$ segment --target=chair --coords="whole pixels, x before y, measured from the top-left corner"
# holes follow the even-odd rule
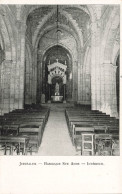
[[[95,137],[95,151],[97,155],[104,155],[102,156],[107,155],[112,155],[112,136],[113,135],[109,134],[105,133],[107,134],[96,134]]]
[[[88,154],[93,155],[94,155],[94,133],[82,133],[82,144],[81,151],[81,155],[88,155],[86,154],[90,155]]]

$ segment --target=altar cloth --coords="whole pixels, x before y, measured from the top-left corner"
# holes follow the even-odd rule
[[[54,102],[59,102],[57,101],[62,102],[63,98],[63,96],[51,96],[51,100]]]

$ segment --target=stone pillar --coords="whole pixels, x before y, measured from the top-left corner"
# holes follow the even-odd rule
[[[16,108],[22,109],[24,106],[24,84],[25,68],[25,37],[26,25],[20,21],[18,21],[16,22],[17,34],[17,61],[16,68],[15,85],[15,96],[14,109],[18,109]]]
[[[42,62],[39,61],[41,61],[41,57],[40,59],[38,54],[37,68],[37,88],[36,97],[36,101],[38,104],[41,103],[40,98],[41,100],[42,90]]]
[[[100,93],[100,23],[101,22],[97,21],[91,24],[92,39],[91,37],[91,104],[92,110],[100,110],[101,105],[100,102],[101,104]]]
[[[84,97],[84,72],[83,74],[84,70],[84,64],[85,66],[84,62],[83,58],[84,60],[84,56],[85,54],[84,49],[79,49],[80,51],[79,56],[78,71],[78,104],[84,104],[83,95]]]
[[[66,84],[63,85],[64,92],[64,96],[63,103],[66,103]]]
[[[10,81],[11,79],[10,84],[10,111],[14,110],[15,95],[15,79],[16,65],[16,61],[13,61],[11,65],[11,77]]]
[[[100,45],[101,41],[101,21],[99,20],[97,20],[96,36],[96,50],[95,54],[96,56],[95,55],[96,61],[96,109],[99,110],[100,110],[101,104],[101,98],[100,89],[101,85],[101,81],[100,77],[101,78],[100,59],[100,47],[101,43]]]
[[[0,99],[1,97],[0,106],[0,114],[3,115],[4,114],[3,109],[3,105],[4,95],[3,97],[4,93],[4,61],[1,65],[0,69],[1,71],[0,70],[1,75],[1,79],[0,92]]]
[[[19,97],[20,91],[20,73],[21,57],[21,22],[17,21],[16,23],[17,33],[17,48],[16,46],[17,50],[17,60],[15,74],[15,98],[14,105],[14,109],[18,109],[19,107],[19,101],[20,95]]]
[[[118,117],[117,108],[117,104],[116,87],[116,68],[118,68],[110,63],[105,63],[101,65],[101,71],[102,69],[101,74],[101,111],[106,113],[110,115],[111,116]]]
[[[77,97],[78,93],[77,95],[78,89],[78,63],[79,62],[75,61],[72,63],[74,64],[73,67],[73,94],[72,95],[74,103],[75,102],[77,102]]]
[[[112,101],[112,105],[111,107],[112,111],[112,116],[116,117],[120,116],[118,115],[117,106],[117,97],[116,82],[116,74],[117,66],[112,65],[111,72],[112,70],[112,78],[111,76],[112,80],[112,97],[113,95]]]
[[[105,112],[105,77],[104,74],[105,76],[104,70],[105,72],[105,67],[104,66],[106,65],[102,64],[101,67],[101,84],[100,88],[101,92],[101,105],[100,110],[103,112]]]
[[[95,23],[92,23],[91,26],[92,37],[91,38],[91,106],[92,110],[96,110],[97,109],[96,104],[96,76],[95,78],[96,74],[96,57],[95,59],[96,51],[96,44],[95,39],[96,41],[95,37],[96,39],[96,34],[95,32],[96,28]]]
[[[36,77],[37,79],[36,74],[37,60],[37,50],[35,49],[31,51],[31,60],[32,58],[30,66],[31,64],[32,68],[31,74],[33,75],[30,75],[31,85],[30,83],[31,91],[31,103],[36,103]],[[30,49],[32,49],[31,47]]]
[[[21,56],[20,72],[20,85],[19,92],[20,90],[19,95],[19,109],[25,108],[24,107],[24,88],[25,72],[25,36],[26,28],[27,28],[26,24],[22,23],[21,22],[21,26],[20,33],[21,33],[20,40]]]
[[[37,84],[37,49],[34,49],[33,52],[33,59],[32,57],[33,65],[33,72],[34,70],[33,75],[34,77],[33,80],[34,78],[33,83],[34,84],[33,91],[33,101],[31,102],[36,103],[36,98]]]
[[[49,91],[48,96],[49,100],[48,98],[48,103],[51,103],[51,86],[52,85],[48,84]]]
[[[78,79],[77,77],[78,81],[78,85],[77,98],[77,102],[78,104],[81,100],[81,95],[82,85],[81,87],[82,83],[82,77],[81,76],[83,64],[83,51],[80,46],[78,49],[79,53],[78,54],[78,62],[77,69],[77,73]]]
[[[80,101],[78,102],[79,104],[81,100],[82,103],[83,99],[83,66],[82,64],[80,71],[80,78],[81,82],[80,87]]]
[[[2,92],[1,90],[2,94],[2,105],[1,110],[2,116],[5,112],[6,113],[10,112],[10,80],[11,76],[10,78],[11,74],[11,60],[5,60],[3,64],[1,74],[2,72],[2,82],[1,84],[2,88]]]
[[[0,116],[1,114],[2,102],[2,76],[1,72],[2,68],[2,62],[0,65]]]

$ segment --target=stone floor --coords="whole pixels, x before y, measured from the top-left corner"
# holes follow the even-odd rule
[[[77,155],[76,152],[76,151],[72,144],[68,131],[68,129],[65,117],[65,107],[69,106],[66,104],[50,104],[50,113],[48,121],[46,125],[45,130],[43,136],[42,142],[37,155],[44,156],[70,156]]]

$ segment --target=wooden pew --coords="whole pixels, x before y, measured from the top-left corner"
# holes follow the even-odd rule
[[[45,123],[45,125],[47,121],[47,117],[44,115],[33,115],[29,114],[31,115],[15,115],[14,117],[12,116],[8,116],[8,118],[5,118],[4,122],[9,121],[17,121],[30,120],[28,119],[32,120],[36,120],[35,119],[39,120],[43,120]]]
[[[84,125],[84,126],[89,124],[89,126],[93,126],[95,129],[96,130],[100,130],[100,131],[104,129],[104,130],[108,131],[106,130],[112,131],[113,129],[113,131],[117,130],[115,131],[119,130],[118,127],[118,125],[109,123],[107,120],[107,122],[103,121],[99,121],[97,120],[95,121],[89,120],[85,121],[71,121],[69,127],[70,135],[74,134],[73,133],[73,131],[76,125],[78,127],[79,125],[79,127],[83,125]]]
[[[30,152],[32,152],[35,145],[36,145],[36,150],[37,150],[41,142],[44,130],[45,125],[48,119],[49,113],[49,109],[46,109],[39,111],[33,110],[28,110],[14,111],[10,113],[5,114],[4,116],[0,118],[0,133],[2,136],[2,137],[7,136],[9,140],[9,137],[12,137],[7,135],[12,135],[13,137],[17,137],[18,135],[22,137],[20,138],[25,138],[25,135],[28,139],[28,145],[26,150],[27,150]],[[3,143],[5,143],[4,140],[6,141],[6,139],[2,139]],[[2,134],[1,133],[2,132]]]
[[[85,133],[87,132],[88,133],[94,132],[94,128],[88,125],[85,126],[75,127],[73,132],[72,139],[73,145],[74,145],[76,141],[74,140],[78,139],[76,138],[81,139],[82,133],[86,132]]]
[[[30,143],[32,139],[34,143],[34,140],[36,145],[37,143],[37,146],[40,146],[43,134],[44,128],[44,127],[43,123],[31,122],[33,123],[29,123],[21,124],[19,128],[19,134],[23,135],[22,134],[26,135],[25,134],[29,136],[30,138],[29,143]]]
[[[18,124],[14,124],[10,123],[9,124],[7,123],[5,124],[0,126],[0,129],[1,135],[13,135],[17,136],[19,131],[19,125]]]
[[[75,126],[79,127],[78,126],[80,127],[81,124],[81,126],[84,125],[84,126],[89,124],[91,126],[103,126],[106,130],[108,127],[109,125],[110,127],[109,121],[99,120],[95,119],[97,120],[89,119],[90,118],[86,119],[73,119],[72,121],[72,118],[68,125],[69,127],[69,131],[71,135],[73,134],[73,130],[75,127]]]
[[[4,155],[6,155],[7,150],[9,149],[10,153],[10,155],[13,155],[13,149],[16,149],[17,154],[19,155],[21,151],[23,155],[26,155],[26,150],[29,138],[27,137],[15,136],[17,137],[7,136],[0,136],[0,145],[2,145],[1,149],[5,150],[4,151]]]
[[[83,127],[84,129],[88,127],[94,128],[94,135],[90,134],[93,136],[96,135],[105,134],[109,133],[110,135],[115,134],[119,134],[119,119],[117,119],[108,115],[101,113],[103,112],[95,111],[89,111],[91,110],[84,111],[83,109],[83,111],[77,108],[78,109],[72,108],[74,109],[66,109],[65,114],[68,127],[70,136],[74,145],[76,146],[79,145],[82,147],[82,139],[84,132],[82,132]],[[113,136],[112,137],[113,139]]]

